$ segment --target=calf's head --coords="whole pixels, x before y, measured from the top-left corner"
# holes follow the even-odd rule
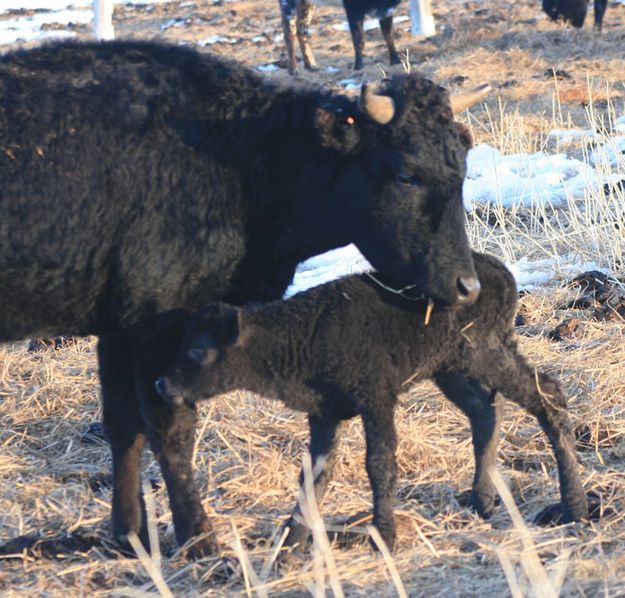
[[[249,359],[246,352],[241,350],[246,340],[247,333],[242,321],[242,310],[223,304],[213,304],[194,314],[179,310],[159,316],[158,326],[158,337],[172,339],[177,336],[178,345],[173,358],[155,384],[157,392],[166,400],[175,405],[192,404],[201,399],[207,399],[213,396],[244,387],[246,379],[246,373],[250,374]]]
[[[341,213],[328,211],[327,220],[351,229],[349,237],[376,269],[386,285],[397,290],[405,289],[412,296],[423,295],[447,304],[469,304],[475,301],[480,289],[467,239],[462,194],[466,156],[471,140],[467,130],[454,120],[448,92],[415,73],[387,80],[375,89],[363,84],[359,100],[348,107],[322,111],[317,123],[324,144],[347,157],[341,178],[335,182],[334,199],[339,194]],[[457,98],[456,108],[461,110],[464,100],[479,100],[488,91],[485,86],[467,98]]]

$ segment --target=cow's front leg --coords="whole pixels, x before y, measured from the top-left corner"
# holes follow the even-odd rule
[[[481,516],[485,518],[491,515],[495,501],[496,490],[490,476],[489,471],[496,466],[496,460],[502,407],[500,398],[491,390],[457,372],[451,372],[436,376],[435,381],[447,398],[463,411],[470,421],[473,443],[475,463],[475,474],[469,504]]]
[[[132,531],[136,533],[146,548],[149,548],[145,511],[140,480],[140,461],[145,440],[143,419],[135,392],[134,372],[131,355],[126,338],[121,336],[108,336],[99,338],[98,347],[99,370],[102,390],[103,422],[111,449],[113,466],[112,527],[114,538],[126,547],[128,533]]]
[[[187,554],[193,558],[219,554],[219,545],[213,528],[201,504],[199,493],[195,483],[192,465],[196,418],[195,408],[189,405],[175,406],[166,403],[154,390],[155,371],[137,373],[137,385],[140,390],[141,406],[151,447],[157,457],[168,492],[177,542],[182,545],[194,539],[188,550]]]

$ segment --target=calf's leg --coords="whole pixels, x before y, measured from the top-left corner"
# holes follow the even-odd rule
[[[135,391],[132,358],[125,336],[107,336],[99,338],[98,349],[99,371],[102,391],[103,413],[103,422],[111,449],[113,466],[112,525],[114,538],[122,544],[127,545],[127,534],[132,531],[138,535],[145,547],[149,549],[145,512],[140,479],[140,462],[145,440],[144,425]]]
[[[579,477],[573,428],[567,412],[566,396],[558,383],[553,379],[529,366],[523,357],[518,353],[514,340],[509,336],[499,347],[494,343],[486,343],[479,356],[473,359],[468,359],[468,375],[479,380],[482,384],[498,390],[507,398],[518,404],[535,416],[546,434],[553,448],[558,467],[563,515],[564,522],[583,520],[588,517],[588,503]]]
[[[435,381],[445,396],[464,412],[470,421],[473,443],[475,463],[475,474],[469,504],[481,516],[485,518],[490,516],[494,506],[496,491],[489,474],[489,470],[495,467],[501,417],[501,402],[496,393],[481,385],[476,380],[470,379],[457,372],[451,372],[436,376]]]
[[[309,416],[310,442],[310,450],[312,469],[314,476],[313,484],[314,486],[315,500],[320,504],[331,478],[332,470],[336,456],[336,449],[340,434],[340,421],[329,417],[325,418],[321,416]],[[304,546],[308,539],[310,532],[308,526],[304,523],[300,504],[298,501],[287,524],[289,530],[284,546]],[[304,484],[304,470],[302,469],[299,478],[300,492],[303,492]]]
[[[384,410],[380,409],[375,413],[366,413],[362,416],[365,431],[366,443],[366,469],[371,485],[373,496],[373,522],[390,551],[394,548],[396,537],[393,508],[397,474],[396,454],[397,441],[392,409]]]

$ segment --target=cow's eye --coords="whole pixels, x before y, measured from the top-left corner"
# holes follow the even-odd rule
[[[413,186],[418,185],[418,179],[412,175],[404,174],[397,174],[396,179],[397,183],[402,186]]]
[[[200,365],[205,361],[207,355],[207,351],[205,347],[196,346],[198,347],[192,347],[187,351],[187,355],[190,360],[194,363]]]

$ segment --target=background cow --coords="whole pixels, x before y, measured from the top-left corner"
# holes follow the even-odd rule
[[[400,0],[341,0],[345,10],[352,38],[355,54],[354,69],[359,70],[363,68],[363,57],[365,40],[364,33],[364,19],[367,14],[372,14],[378,18],[383,36],[388,48],[391,65],[400,63],[393,36],[393,9],[399,4]],[[295,38],[299,41],[305,67],[310,70],[316,70],[316,64],[310,43],[309,27],[311,16],[312,4],[337,5],[340,0],[279,0],[284,34],[287,51],[287,65],[289,73],[293,74],[297,68],[297,61],[295,53]]]
[[[582,27],[584,23],[588,4],[586,0],[543,0],[542,5],[544,12],[554,21],[560,18],[578,28]],[[594,0],[594,28],[601,31],[603,18],[607,7],[607,0]]]
[[[182,47],[137,42],[65,43],[4,55],[0,60],[0,294],[0,341],[35,335],[97,335],[104,421],[113,456],[113,526],[115,537],[123,542],[131,529],[148,545],[139,469],[146,434],[157,455],[169,494],[177,540],[182,544],[195,535],[204,535],[194,548],[201,554],[219,550],[195,487],[191,465],[195,417],[194,408],[165,406],[152,387],[161,364],[139,366],[133,354],[133,327],[160,311],[181,307],[193,309],[217,299],[236,304],[281,298],[299,261],[328,249],[354,242],[390,285],[446,303],[472,303],[480,291],[467,241],[461,195],[469,135],[454,121],[446,91],[415,74],[387,81],[377,94],[367,86],[358,101],[314,88],[270,82],[245,67]]]

